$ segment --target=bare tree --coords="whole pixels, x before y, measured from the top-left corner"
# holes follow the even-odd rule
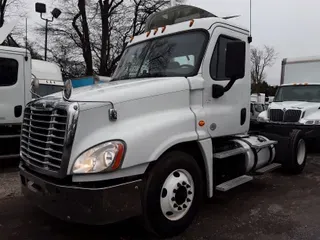
[[[90,37],[89,26],[87,20],[86,5],[86,1],[84,0],[79,0],[78,3],[79,12],[74,16],[72,23],[72,25],[78,36],[81,42],[81,46],[83,51],[83,57],[86,64],[86,75],[92,75],[93,73],[92,53],[91,48]],[[77,24],[77,20],[80,18],[82,32],[80,29],[78,25]]]
[[[265,71],[267,67],[272,67],[275,62],[277,58],[277,54],[274,48],[269,46],[264,45],[263,49],[254,48],[256,47],[251,48],[251,79],[253,84],[260,84],[265,80],[266,76],[266,75]]]
[[[0,0],[0,28],[4,25],[6,18],[9,17],[9,19],[19,15],[22,16],[22,14],[20,10],[23,9],[23,5],[25,5],[19,0]],[[13,36],[12,34],[9,34],[3,44],[3,45],[14,46],[16,47],[19,46],[19,45],[16,40]]]
[[[55,23],[51,24],[48,30],[48,49],[50,58],[59,63],[65,72],[65,76],[71,76],[75,75],[76,66],[72,66],[68,67],[67,64],[77,64],[86,68],[85,75],[96,74],[110,76],[114,70],[124,51],[131,36],[137,35],[143,33],[145,24],[147,19],[151,14],[171,5],[169,0],[60,0],[56,6],[65,9],[60,17]],[[43,26],[37,28],[37,32],[43,34],[44,29]],[[178,3],[181,3],[185,0],[179,0]],[[60,52],[65,52],[67,56],[64,55]],[[69,75],[68,71],[71,71]]]

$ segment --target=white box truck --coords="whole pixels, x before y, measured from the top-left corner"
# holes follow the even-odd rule
[[[213,198],[216,191],[226,191],[252,180],[258,175],[266,173],[282,166],[288,172],[296,174],[302,171],[306,162],[306,151],[302,132],[295,129],[288,139],[286,157],[275,157],[277,142],[262,135],[248,135],[250,116],[250,56],[249,33],[246,29],[195,7],[177,6],[158,13],[149,18],[145,33],[134,37],[128,45],[110,81],[72,90],[71,81],[66,81],[64,96],[56,94],[30,102],[25,108],[22,131],[20,172],[22,191],[27,199],[47,212],[63,220],[88,224],[103,224],[118,221],[132,216],[141,215],[147,229],[161,237],[167,237],[179,234],[187,228],[193,220],[204,197]],[[183,59],[194,59],[186,63],[181,64]]]

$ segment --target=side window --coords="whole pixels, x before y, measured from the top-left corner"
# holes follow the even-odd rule
[[[236,41],[240,41],[237,39],[221,35],[218,39],[214,50],[212,58],[210,64],[210,74],[212,79],[219,80],[228,80],[228,79],[225,75],[225,67],[226,51],[227,43],[229,42]]]
[[[17,81],[18,75],[18,63],[16,60],[12,59],[4,58],[0,58],[0,87],[3,86],[10,86],[14,85]]]

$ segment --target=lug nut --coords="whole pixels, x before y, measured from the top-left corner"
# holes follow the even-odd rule
[[[180,207],[178,207],[178,210],[181,211],[183,209]]]

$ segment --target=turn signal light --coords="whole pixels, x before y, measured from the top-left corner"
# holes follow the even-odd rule
[[[194,22],[193,18],[190,22],[189,27],[192,27],[194,23]]]
[[[154,35],[156,35],[158,31],[158,28],[154,30]]]
[[[200,120],[198,124],[201,128],[202,127],[205,125],[205,121],[201,120]]]

